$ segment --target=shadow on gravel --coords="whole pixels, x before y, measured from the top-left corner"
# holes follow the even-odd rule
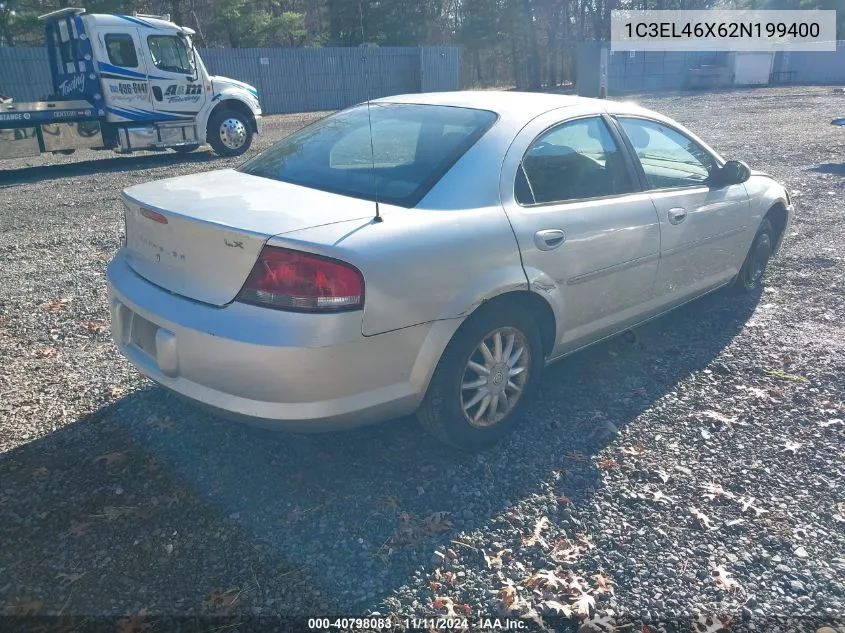
[[[0,187],[64,178],[93,175],[110,172],[138,171],[194,163],[205,163],[220,159],[208,149],[188,154],[180,154],[173,152],[123,156],[116,155],[112,158],[96,159],[45,166],[37,166],[14,169],[0,169]]]
[[[823,163],[809,169],[812,172],[845,176],[845,163]]]
[[[62,429],[1,456],[0,468],[0,605],[19,605],[38,599],[44,612],[85,613],[215,613],[259,607],[285,615],[354,614],[376,606],[423,565],[428,568],[434,547],[456,538],[452,531],[387,552],[402,511],[419,521],[435,512],[448,511],[458,530],[484,529],[490,519],[526,496],[539,493],[551,470],[566,471],[555,494],[568,496],[576,506],[586,504],[602,483],[592,456],[613,438],[613,429],[621,429],[691,373],[709,366],[714,373],[731,371],[713,360],[736,334],[756,307],[753,300],[736,301],[718,292],[638,329],[635,341],[609,340],[549,368],[522,433],[480,455],[462,454],[443,448],[408,418],[340,434],[305,436],[277,434],[214,419],[152,386],[133,393]],[[528,536],[537,517],[514,519],[513,528]],[[454,545],[465,557],[483,554]]]

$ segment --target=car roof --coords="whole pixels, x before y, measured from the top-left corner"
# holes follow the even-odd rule
[[[657,114],[630,102],[618,102],[572,95],[496,90],[470,90],[465,91],[407,94],[391,96],[373,100],[372,103],[400,103],[451,106],[489,110],[509,119],[521,119],[525,122],[552,110],[575,106],[592,109],[597,113],[633,114],[638,113],[664,118]]]
[[[588,104],[593,101],[598,105],[602,104],[601,100],[569,95],[491,90],[440,92],[398,95],[375,100],[373,102],[394,103],[406,103],[453,106],[489,110],[501,115],[517,113],[523,114],[528,119],[548,111],[559,108],[579,104]]]

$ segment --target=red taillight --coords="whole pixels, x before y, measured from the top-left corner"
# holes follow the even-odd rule
[[[359,309],[363,307],[364,293],[364,282],[361,273],[352,266],[333,259],[277,247],[266,246],[260,254],[236,300],[242,302],[285,310],[316,312],[334,312]]]

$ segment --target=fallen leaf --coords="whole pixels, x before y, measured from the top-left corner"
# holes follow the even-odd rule
[[[58,354],[58,349],[51,347],[43,347],[38,349],[33,353],[36,358],[48,359],[49,358],[55,358]]]
[[[512,584],[506,584],[499,590],[498,597],[499,600],[505,608],[510,608],[517,600],[518,596],[516,587]]]
[[[108,467],[118,465],[122,463],[126,460],[127,456],[125,452],[116,451],[101,455],[93,460],[95,462],[102,462]]]
[[[587,594],[592,592],[592,588],[588,584],[586,580],[581,576],[570,574],[566,580],[566,584],[567,590],[570,596],[577,597],[583,594]]]
[[[595,599],[591,596],[587,594],[582,594],[571,605],[574,612],[580,615],[589,616],[595,609]]]
[[[91,523],[85,522],[81,522],[72,520],[69,530],[70,535],[77,538],[83,536],[87,533]]]
[[[530,547],[539,543],[542,547],[547,548],[548,544],[542,536],[541,533],[548,525],[549,521],[548,517],[542,516],[536,523],[532,535],[526,539],[523,539],[522,547]]]
[[[749,509],[754,511],[756,516],[759,516],[768,512],[769,511],[758,507],[754,505],[755,497],[746,497],[738,499],[738,502],[742,504],[742,512],[748,511]]]
[[[598,468],[605,470],[617,467],[618,465],[617,461],[611,457],[606,457],[598,460],[597,464]]]
[[[550,612],[558,615],[562,615],[569,618],[572,614],[572,609],[569,605],[553,600],[545,600],[539,606],[546,612]]]
[[[794,456],[802,448],[803,444],[790,440],[786,442],[784,447],[781,452],[791,452]]]
[[[409,513],[405,512],[400,512],[397,518],[398,524],[396,529],[391,537],[390,542],[396,545],[405,545],[414,544],[419,541],[420,537],[419,532],[415,527],[413,519]]]
[[[729,631],[727,624],[717,617],[703,615],[699,615],[696,620],[692,625],[692,633],[721,633]]]
[[[731,578],[731,574],[722,566],[718,566],[712,570],[711,575],[717,587],[729,591],[739,587],[739,583],[735,579]]]
[[[218,589],[213,590],[203,603],[206,609],[211,610],[217,610],[222,609],[231,612],[235,607],[236,603],[239,598],[241,593],[239,589],[236,588],[225,591]]]
[[[72,301],[68,298],[62,298],[62,299],[51,301],[44,305],[44,309],[49,312],[53,312],[57,311],[62,310]]]
[[[545,588],[554,589],[567,586],[567,579],[559,578],[553,570],[541,570],[530,577],[525,583],[529,588]]]
[[[634,456],[638,456],[643,455],[646,451],[645,447],[642,441],[638,441],[637,447],[624,447],[620,449],[621,453]]]
[[[585,538],[579,538],[575,540],[563,539],[556,543],[550,554],[552,559],[562,563],[573,563],[586,551],[593,548],[592,542]]]
[[[614,589],[615,581],[609,576],[603,573],[599,573],[592,576],[596,586],[596,591],[599,593],[604,593],[613,594],[615,590]]]
[[[705,491],[702,495],[711,502],[722,497],[729,499],[735,498],[734,494],[724,489],[719,485],[713,482],[702,485]]]
[[[511,558],[513,552],[509,549],[503,549],[494,556],[488,556],[484,551],[482,554],[489,569],[500,569],[502,568],[505,557]]]
[[[458,615],[456,610],[466,612],[464,613],[471,612],[469,605],[456,603],[452,598],[443,596],[434,599],[433,606],[438,609],[446,609],[446,617],[457,617]]]
[[[115,398],[119,397],[123,395],[124,391],[121,387],[116,386],[112,386],[109,391],[109,395],[114,398]]]
[[[435,535],[452,529],[453,525],[451,521],[448,518],[449,513],[445,511],[439,511],[431,514],[423,520],[423,530],[426,535]]]
[[[664,483],[668,483],[668,482],[671,478],[670,474],[663,470],[658,469],[658,470],[653,471],[661,480]]]
[[[98,334],[103,332],[109,329],[109,325],[107,323],[100,321],[89,321],[82,324],[82,327],[87,331],[92,334]]]
[[[719,412],[712,410],[703,411],[698,414],[719,422],[726,425],[731,425],[737,423],[737,418],[733,417],[729,417]]]
[[[43,604],[43,600],[30,597],[17,597],[4,608],[3,615],[14,616],[36,616],[40,614]]]
[[[675,501],[671,496],[666,495],[658,489],[648,490],[646,493],[652,495],[652,499],[653,501],[666,504]]]
[[[40,483],[45,481],[49,476],[49,469],[43,466],[33,470],[30,474],[30,478],[34,481]]]
[[[699,523],[702,527],[708,530],[712,529],[709,517],[695,507],[691,507],[690,511],[695,521]]]

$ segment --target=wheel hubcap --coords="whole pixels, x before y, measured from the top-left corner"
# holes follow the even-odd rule
[[[223,121],[220,127],[220,138],[224,145],[230,149],[236,150],[243,146],[246,140],[247,132],[243,122],[237,119],[230,118]]]
[[[486,336],[470,356],[461,380],[461,403],[464,414],[468,422],[475,427],[490,427],[500,422],[512,411],[522,394],[528,378],[530,362],[530,354],[527,341],[521,331],[508,327],[504,327],[493,331]]]

